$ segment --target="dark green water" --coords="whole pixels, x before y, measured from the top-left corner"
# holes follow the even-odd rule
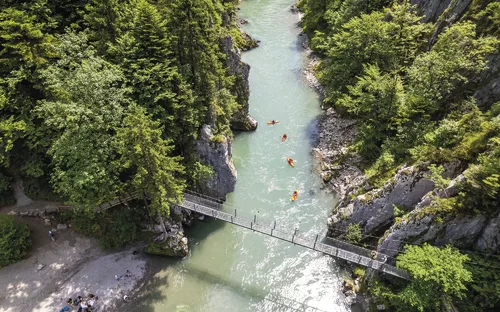
[[[311,236],[324,231],[327,216],[334,204],[334,198],[322,190],[318,177],[312,170],[312,160],[310,154],[317,128],[317,116],[321,114],[319,96],[307,85],[302,72],[308,60],[299,43],[298,15],[291,13],[289,9],[294,0],[246,0],[241,3],[240,17],[250,21],[243,29],[261,42],[259,48],[243,54],[243,60],[251,65],[250,78],[250,112],[260,123],[256,132],[236,134],[233,148],[233,159],[238,172],[238,180],[235,192],[228,195],[225,210],[232,211],[236,207],[239,215],[256,215],[259,220],[275,221],[292,229],[296,227]],[[340,289],[341,280],[339,268],[330,257],[240,228],[217,221],[198,222],[189,233],[191,256],[184,260],[152,259],[161,270],[154,278],[147,295],[135,303],[134,311],[153,311],[157,312],[178,311],[228,312],[233,311],[295,311],[298,302],[326,311],[346,311]],[[290,200],[291,192],[299,188],[300,195],[296,203]],[[296,160],[295,168],[289,167],[285,160],[287,156]],[[265,124],[270,119],[280,120],[280,124],[272,126]],[[280,137],[286,132],[289,139],[282,144]]]

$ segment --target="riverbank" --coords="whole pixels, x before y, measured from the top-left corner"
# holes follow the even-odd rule
[[[82,297],[93,294],[99,297],[96,311],[112,311],[113,307],[123,300],[125,294],[131,297],[139,290],[148,274],[148,265],[147,258],[140,252],[135,256],[132,251],[142,249],[137,246],[129,248],[123,251],[112,253],[102,251],[97,240],[85,237],[70,229],[56,232],[56,242],[51,241],[47,234],[50,228],[45,226],[43,220],[36,218],[23,218],[18,221],[28,224],[32,234],[33,244],[28,256],[23,260],[0,269],[0,312],[11,312],[24,311],[47,312],[58,311],[64,307],[68,298]],[[131,272],[131,276],[117,281],[114,275],[125,275],[127,269]]]
[[[362,159],[358,156],[350,153],[348,148],[354,141],[357,135],[356,121],[342,117],[332,108],[325,109],[322,102],[321,106],[324,112],[319,119],[318,126],[318,138],[316,146],[312,151],[312,156],[315,163],[315,170],[321,177],[327,189],[335,194],[339,203],[343,202],[347,194],[361,185],[366,181],[363,173],[359,168],[358,164]],[[303,74],[309,86],[316,90],[320,96],[321,102],[325,97],[325,90],[316,76],[315,69],[321,61],[320,57],[313,52],[309,45],[309,39],[306,33],[302,32],[299,35],[301,45],[305,50],[308,61],[307,66],[303,69]],[[299,27],[302,20],[303,15],[294,4],[290,9],[300,17]],[[370,188],[367,184],[366,188]]]

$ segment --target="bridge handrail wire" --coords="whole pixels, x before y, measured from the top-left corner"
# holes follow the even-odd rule
[[[253,221],[225,212],[199,204],[190,201],[185,198],[183,202],[178,205],[181,207],[190,210],[228,222],[232,223],[251,230],[305,247],[311,249],[326,253],[335,257],[343,259],[379,270],[386,273],[406,279],[410,279],[407,273],[371,257],[358,254],[358,253],[325,244],[321,242],[317,243],[317,237],[313,246],[311,239],[299,236],[296,228],[293,234],[289,233],[281,233],[285,236],[276,235],[282,231],[257,223],[255,215]],[[349,246],[347,242],[342,242],[344,246]],[[286,237],[292,235],[290,238]]]
[[[374,251],[369,249],[354,245],[344,241],[322,235],[323,239],[338,247],[360,254],[366,257],[371,258]],[[253,226],[267,226],[266,224],[272,225],[273,231],[271,232],[275,233],[280,232],[285,235],[292,235],[289,229],[282,227],[275,221],[271,222],[264,220],[260,217],[257,220],[255,214],[253,222],[247,218],[234,216],[236,222],[239,220],[248,224],[252,223]],[[391,257],[390,256],[377,252],[375,254],[375,259],[384,262]],[[298,240],[311,240],[305,236],[297,230],[295,233],[294,238]]]

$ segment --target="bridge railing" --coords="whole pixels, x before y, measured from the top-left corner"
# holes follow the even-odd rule
[[[314,239],[309,235],[305,235],[296,229],[292,232],[277,227],[276,222],[264,222],[260,217],[257,221],[256,215],[251,219],[238,216],[235,210],[235,214],[221,211],[221,204],[212,202],[207,199],[200,198],[187,194],[183,202],[178,205],[181,207],[187,209],[231,223],[267,235],[298,245],[321,252],[371,268],[406,279],[410,279],[407,273],[390,265],[386,265],[387,256],[378,253],[375,257],[372,258],[372,251],[349,243],[334,239],[328,239],[318,242],[319,235],[316,235]]]

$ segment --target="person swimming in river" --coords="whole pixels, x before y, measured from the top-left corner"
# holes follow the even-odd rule
[[[286,133],[285,133],[282,138],[282,142],[286,141],[287,137],[288,137]]]

